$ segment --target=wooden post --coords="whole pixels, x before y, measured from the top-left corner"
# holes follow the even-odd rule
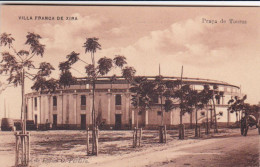
[[[28,149],[27,148],[27,136],[23,136],[24,140],[24,149],[25,147],[24,152],[24,157],[25,155],[24,159],[24,163],[27,164],[27,157],[28,159],[27,153]]]
[[[167,137],[166,124],[164,127],[164,143],[168,142],[167,141]]]
[[[198,137],[198,125],[196,123],[195,128],[195,137]]]
[[[135,146],[137,146],[138,138],[138,128],[136,128],[136,130],[135,134],[136,132],[135,137]]]
[[[185,128],[184,124],[180,124],[179,127],[179,139],[184,139],[185,132]]]
[[[201,134],[200,125],[198,125],[198,137],[201,137]]]
[[[94,155],[95,151],[95,128],[93,125],[92,130],[92,155]]]
[[[159,141],[160,143],[164,143],[165,141],[165,131],[166,125],[162,126],[159,126]]]
[[[28,166],[29,165],[30,157],[30,136],[29,132],[25,133],[15,133],[16,142],[15,151],[16,151],[15,158],[15,162],[16,166],[20,166],[20,165],[24,166]],[[20,148],[21,150],[21,156],[20,153]]]
[[[136,127],[134,128],[133,139],[133,147],[135,148],[137,146],[138,136],[138,128]]]
[[[28,143],[28,158],[27,162],[29,165],[30,157],[30,133],[28,131],[27,133],[28,137],[27,135]]]
[[[133,136],[133,149],[135,147],[134,143],[135,143],[134,139],[135,141],[135,129],[134,127]]]
[[[209,128],[210,128],[207,122],[205,125],[205,134],[208,135],[209,133]]]
[[[15,132],[15,145],[16,143],[15,152],[15,166],[19,165],[18,164],[19,158],[19,142],[17,134],[17,132]]]
[[[89,155],[89,128],[87,128],[87,155]]]
[[[98,144],[99,130],[97,125],[96,132],[96,155],[98,155]]]
[[[141,142],[142,134],[142,128],[140,128],[139,141],[139,148],[141,146]]]
[[[182,139],[186,138],[185,137],[185,125],[183,123],[182,130]]]
[[[20,136],[21,140],[22,149],[21,150],[22,155],[21,156],[21,163],[24,164],[24,141],[23,136]]]

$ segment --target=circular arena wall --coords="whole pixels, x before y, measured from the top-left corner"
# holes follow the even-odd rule
[[[92,121],[91,117],[92,107],[92,87],[90,82],[85,78],[77,78],[77,84],[69,86],[64,89],[59,89],[52,93],[45,93],[33,92],[26,94],[27,114],[27,120],[33,120],[39,129],[46,128],[46,124],[52,129],[86,129],[87,127],[91,127]],[[161,115],[159,103],[154,105],[150,109],[140,113],[136,116],[135,112],[136,110],[131,104],[131,92],[129,92],[130,84],[122,78],[118,77],[117,80],[112,83],[109,77],[99,77],[96,83],[95,100],[95,110],[98,123],[100,128],[105,129],[130,129],[134,127],[137,120],[138,119],[139,126],[149,129],[158,128],[161,122]],[[235,122],[237,118],[235,114],[227,111],[228,105],[228,101],[234,96],[242,96],[239,87],[225,82],[213,80],[197,78],[183,78],[182,83],[191,85],[193,89],[202,90],[204,85],[208,84],[212,90],[214,84],[218,86],[218,90],[222,95],[220,99],[215,99],[216,105],[216,110],[218,126],[228,126]],[[176,108],[164,114],[164,122],[168,128],[175,128],[180,122],[180,109]],[[203,124],[208,116],[210,122],[213,122],[214,113],[212,104],[209,104],[207,111],[205,109],[198,111],[198,117],[199,123]],[[195,113],[190,114],[186,113],[183,117],[183,123],[193,127],[195,121]],[[178,77],[164,77],[164,80],[178,80]],[[154,79],[154,76],[145,76],[149,79]],[[240,117],[240,112],[238,117]]]

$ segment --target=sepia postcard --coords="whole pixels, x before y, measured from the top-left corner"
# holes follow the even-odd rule
[[[57,5],[1,4],[0,9],[0,161],[0,166],[7,167],[27,166],[32,167],[175,167],[189,166],[200,167],[259,167],[260,101],[260,11],[258,6],[245,7],[239,6],[190,6],[152,5]]]

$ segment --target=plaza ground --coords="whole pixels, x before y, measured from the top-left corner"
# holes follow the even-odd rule
[[[191,166],[219,166],[223,167],[228,166],[259,166],[259,137],[257,129],[253,128],[249,130],[247,137],[241,136],[239,129],[220,129],[221,133],[206,135],[202,132],[202,138],[198,139],[194,139],[194,130],[187,130],[185,140],[178,140],[178,130],[169,130],[167,136],[167,144],[159,144],[158,131],[144,130],[143,134],[142,145],[138,148],[132,148],[132,131],[100,131],[99,146],[99,153],[98,157],[94,156],[86,156],[86,131],[31,131],[31,161],[30,166],[36,167],[41,166],[45,167],[74,166],[112,167],[128,167],[156,167],[162,166],[166,167]],[[12,132],[0,132],[0,158],[1,166],[14,166],[15,158],[15,138]]]

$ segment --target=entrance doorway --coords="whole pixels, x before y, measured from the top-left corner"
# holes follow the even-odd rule
[[[86,129],[86,114],[81,114],[81,129],[84,130]]]
[[[115,128],[116,130],[120,130],[121,128],[121,122],[122,124],[121,119],[121,114],[115,114]]]
[[[57,114],[53,114],[53,129],[56,129],[57,127]]]

